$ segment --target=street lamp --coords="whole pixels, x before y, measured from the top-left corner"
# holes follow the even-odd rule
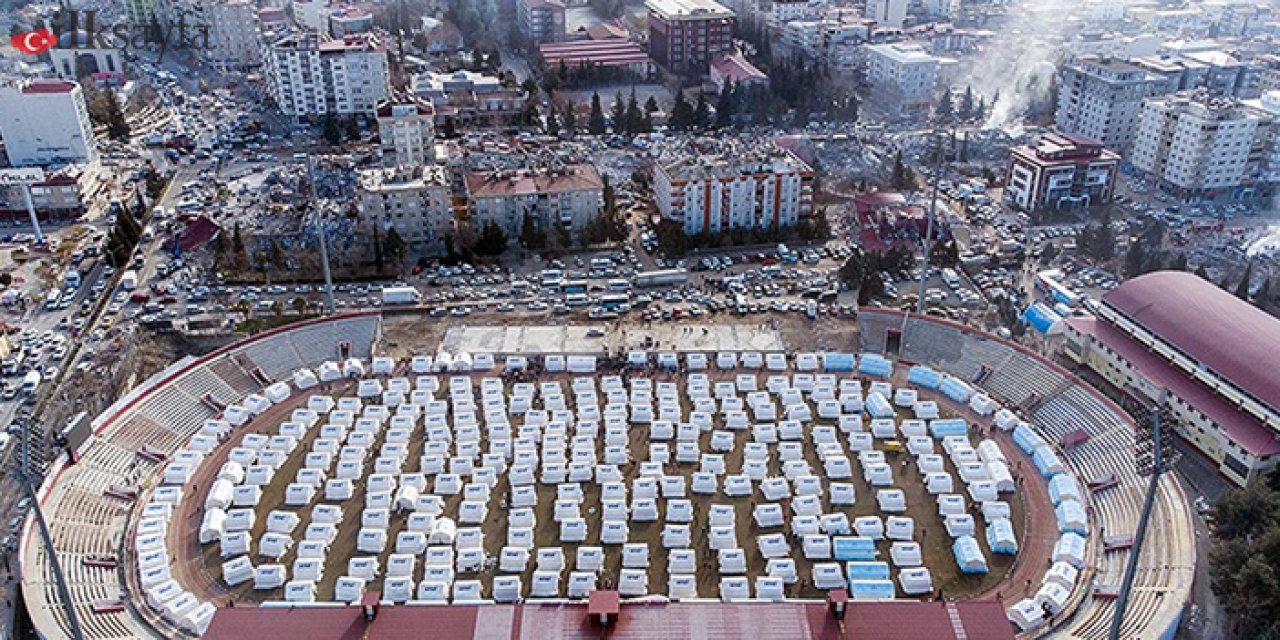
[[[943,149],[941,141],[935,153],[933,172],[931,179],[932,183],[930,205],[927,212],[926,231],[923,246],[923,263],[917,290],[917,314],[924,315],[925,299],[925,285],[928,279],[930,255],[932,247],[932,237],[937,204],[943,154]],[[942,135],[942,131],[934,131],[929,135],[934,136]]]

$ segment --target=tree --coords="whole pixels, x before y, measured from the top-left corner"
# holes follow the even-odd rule
[[[717,101],[715,125],[718,128],[728,127],[732,123],[733,111],[733,92],[729,82],[725,82],[721,90]]]
[[[705,94],[700,91],[693,114],[693,126],[700,129],[704,128],[709,124],[710,118],[710,108],[706,100]]]
[[[620,90],[616,95],[614,102],[611,108],[612,130],[614,134],[620,134],[626,132],[627,117],[627,106],[625,98]]]
[[[327,114],[323,117],[322,124],[322,134],[325,140],[331,145],[338,145],[341,141],[341,131],[338,123],[335,117],[331,114]]]
[[[902,159],[900,150],[895,157],[894,164],[892,170],[891,185],[895,190],[906,191],[916,190],[918,186],[916,178],[910,168],[906,166]]]
[[[1269,305],[1270,299],[1271,279],[1267,277],[1262,283],[1255,298],[1254,303],[1259,309],[1266,310]]]
[[[555,107],[548,109],[546,120],[546,132],[548,135],[555,136],[559,135],[560,131],[560,124],[557,119],[556,112],[557,114]]]
[[[684,96],[683,89],[679,89],[674,99],[672,109],[669,120],[672,129],[679,131],[687,130],[691,125],[693,121],[693,112],[692,108]]]
[[[591,109],[588,124],[588,130],[593,135],[601,135],[605,133],[606,129],[605,119],[603,113],[599,94],[596,92],[592,94],[591,105]]]
[[[840,280],[849,289],[854,289],[860,287],[863,280],[866,268],[865,265],[865,259],[861,251],[855,249],[839,270],[839,276]]]
[[[378,225],[376,223],[373,227],[372,240],[372,249],[374,264],[378,274],[383,273],[385,266],[385,256]]]
[[[962,120],[968,120],[976,116],[974,109],[975,109],[974,96],[971,86],[966,86],[965,91],[960,102],[959,115]]]
[[[495,222],[489,221],[483,227],[480,236],[474,246],[473,249],[477,255],[486,256],[496,256],[501,254],[506,249],[507,239],[505,232]]]
[[[128,140],[130,133],[130,128],[124,116],[119,97],[113,90],[106,90],[98,93],[98,97],[101,103],[108,135],[112,140]]]
[[[656,99],[652,94],[646,101],[644,105],[644,109],[646,113],[652,114],[661,110]]]
[[[387,236],[385,244],[385,252],[394,260],[396,264],[402,267],[408,251],[408,245],[400,235],[395,227],[389,227],[387,231]]]
[[[565,133],[567,137],[573,137],[576,132],[576,119],[575,106],[572,101],[567,101],[564,107],[562,122],[562,129]]]
[[[353,114],[346,119],[346,130],[345,134],[348,141],[358,141],[361,136],[358,122],[355,115]]]
[[[526,213],[522,218],[520,240],[522,244],[526,249],[534,251],[539,251],[545,248],[547,243],[547,239],[545,233],[535,225],[533,217]]]
[[[295,313],[299,315],[304,314],[308,303],[306,299],[300,296],[296,296],[291,301],[291,305]]]
[[[935,109],[935,119],[939,122],[950,122],[954,117],[951,92],[949,87],[942,95]]]
[[[1249,299],[1249,292],[1251,283],[1253,268],[1253,262],[1251,259],[1247,264],[1243,275],[1235,291],[1236,297],[1247,302]]]
[[[633,135],[641,133],[641,112],[634,89],[632,89],[625,112],[626,130],[628,134]],[[617,124],[615,120],[615,133],[617,129]]]
[[[245,245],[242,238],[240,224],[238,220],[233,226],[232,247],[232,251],[238,259],[242,259],[245,253]]]

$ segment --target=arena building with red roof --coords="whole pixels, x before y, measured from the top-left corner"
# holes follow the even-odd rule
[[[1224,476],[1241,485],[1280,462],[1280,382],[1272,368],[1280,359],[1280,320],[1195,275],[1177,271],[1161,271],[1134,278],[1096,300],[1085,302],[1091,315],[1070,317],[1066,322],[1064,355],[1095,372],[1131,399],[1148,405],[1166,396],[1165,413],[1174,420],[1179,434],[1215,463]]]

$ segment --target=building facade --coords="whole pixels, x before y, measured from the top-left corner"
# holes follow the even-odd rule
[[[440,166],[417,166],[389,169],[371,169],[358,172],[357,210],[363,223],[375,225],[384,230],[395,229],[404,241],[420,251],[443,254],[444,250],[444,238],[454,233],[456,229],[451,187],[446,168]]]
[[[385,48],[375,37],[368,35],[348,36],[342,39],[323,41],[314,32],[288,36],[273,43],[267,52],[267,74],[272,96],[282,113],[297,118],[316,117],[328,114],[343,115],[374,115],[377,105],[387,96],[389,84],[388,65]]]
[[[1274,468],[1280,460],[1280,391],[1272,371],[1280,341],[1280,321],[1193,274],[1177,271],[1160,271],[1135,278],[1102,296],[1101,301],[1085,300],[1090,315],[1073,315],[1065,320],[1063,355],[1095,372],[1130,401],[1148,407],[1164,400],[1165,419],[1172,421],[1178,435],[1212,461],[1223,476],[1240,485]]]
[[[1131,64],[1086,55],[1065,65],[1060,70],[1058,102],[1055,115],[1056,125],[1061,132],[1085,137],[1099,142],[1108,148],[1126,152],[1132,143],[1144,99],[1175,91],[1176,82]]]
[[[1034,146],[1024,145],[1011,149],[1011,158],[1004,191],[1006,201],[1024,210],[1100,205],[1111,201],[1120,157],[1097,142],[1082,137],[1059,134],[1046,134],[1040,138]]]
[[[734,12],[714,0],[649,0],[646,4],[649,11],[649,54],[657,64],[674,72],[703,74],[713,56],[731,51],[734,22]]]
[[[199,47],[199,55],[210,64],[223,69],[241,69],[258,64],[261,60],[256,18],[257,5],[249,0],[154,0],[154,15],[164,28],[174,28],[181,21],[190,33],[195,29],[208,29],[208,47]]]
[[[866,0],[866,17],[877,22],[880,26],[899,28],[903,27],[907,16],[908,0]]]
[[[558,226],[573,234],[578,233],[599,214],[603,205],[603,182],[596,168],[589,164],[574,164],[556,168],[469,172],[465,177],[467,193],[467,219],[472,230],[478,233],[490,222],[502,228],[510,242],[518,240],[526,216],[530,217],[534,226],[549,233]]]
[[[32,80],[20,85],[0,87],[0,135],[3,139],[10,164],[14,166],[42,166],[78,163],[92,163],[98,156],[93,130],[83,91],[77,83],[58,80]]]
[[[873,88],[874,101],[904,112],[917,112],[928,109],[931,105],[939,83],[940,71],[943,59],[929,54],[920,45],[907,43],[865,45],[867,83]]]
[[[740,228],[770,229],[792,226],[813,212],[813,170],[793,154],[770,143],[750,142],[731,139],[715,140],[703,138],[665,151],[654,164],[654,201],[662,218],[681,224],[686,234],[717,233]]]
[[[1277,141],[1276,113],[1242,103],[1236,99],[1216,96],[1205,90],[1149,99],[1145,101],[1130,160],[1135,168],[1150,175],[1162,185],[1184,197],[1245,198],[1261,195],[1270,190],[1269,178]],[[1280,109],[1280,96],[1268,93],[1267,105]]]
[[[434,158],[435,134],[435,112],[431,103],[423,99],[407,103],[385,102],[378,106],[376,118],[384,163],[394,166],[409,167],[430,164]]]
[[[532,44],[539,44],[551,42],[559,42],[565,40],[565,22],[566,8],[563,0],[516,0],[517,18],[521,32]]]
[[[141,26],[150,25],[155,18],[155,0],[125,0],[124,5],[126,19],[129,25],[134,26]]]

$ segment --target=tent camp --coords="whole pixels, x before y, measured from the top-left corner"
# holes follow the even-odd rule
[[[1052,556],[1053,562],[1063,562],[1077,569],[1082,567],[1085,559],[1087,543],[1086,539],[1075,533],[1069,533],[1062,534],[1055,544]]]
[[[933,591],[933,585],[930,571],[925,567],[903,568],[899,573],[898,581],[904,593],[908,595],[920,595],[929,593]]]
[[[1055,512],[1059,533],[1074,533],[1083,536],[1088,536],[1088,515],[1082,504],[1075,500],[1068,500],[1059,504],[1055,510]]]
[[[986,529],[986,537],[988,546],[993,553],[1011,555],[1017,554],[1018,544],[1011,521],[1001,517],[990,522]]]
[[[988,569],[987,564],[977,540],[971,536],[960,536],[953,544],[953,553],[956,561],[962,573],[977,574],[987,573]]]

